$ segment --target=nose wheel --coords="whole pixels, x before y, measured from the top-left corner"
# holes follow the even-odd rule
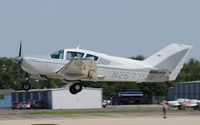
[[[24,83],[23,84],[23,89],[26,91],[30,90],[31,86],[30,83],[26,82]]]
[[[29,82],[29,75],[30,74],[26,73],[25,83],[23,83],[23,89],[26,91],[30,90],[31,86]]]
[[[83,86],[82,86],[81,82],[77,82],[79,83],[74,83],[74,84],[70,86],[69,90],[71,94],[75,94],[74,95],[78,93],[82,90]]]

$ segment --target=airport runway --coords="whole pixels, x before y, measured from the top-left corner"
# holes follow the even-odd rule
[[[109,114],[69,114],[47,115],[49,114],[42,115],[12,114],[0,115],[0,125],[200,125],[200,113],[198,112],[196,113],[169,113],[167,119],[163,119],[161,113],[123,113],[117,114],[119,113]]]
[[[27,114],[31,112],[36,112],[40,111],[45,112],[64,111],[62,110],[16,110],[4,109],[0,109],[0,125],[200,125],[200,111],[193,111],[175,112],[169,111],[168,114],[168,118],[163,120],[162,116],[162,112],[130,113],[100,113],[94,114],[96,113],[69,114]],[[147,107],[150,109],[156,109],[154,110],[161,108],[158,106],[153,105],[151,106],[121,106],[109,107],[106,109],[99,109],[101,110],[105,110],[107,111],[116,109],[120,110],[139,109],[147,109]],[[72,111],[70,110],[65,110],[68,111]]]
[[[0,121],[0,125],[200,125],[200,117],[196,116],[189,117],[187,116],[176,117],[172,117],[165,119],[164,119],[160,117],[147,117],[141,116],[139,117],[115,117],[92,117],[70,118],[53,118],[49,119],[44,118],[30,119],[12,120],[6,120]]]

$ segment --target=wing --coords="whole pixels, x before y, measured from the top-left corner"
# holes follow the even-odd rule
[[[88,59],[82,58],[76,58],[78,59],[73,59],[57,72],[60,75],[66,80],[69,81],[74,81],[78,80],[87,81],[97,81],[98,79],[97,73],[96,72],[97,68],[97,64],[96,61]]]

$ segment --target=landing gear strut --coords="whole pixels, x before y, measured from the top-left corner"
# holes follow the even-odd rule
[[[81,83],[82,82],[77,82],[79,83],[74,83],[74,84],[70,86],[69,90],[71,94],[76,94],[82,90],[83,86]]]
[[[29,74],[27,72],[26,75],[25,82],[23,84],[23,89],[26,91],[30,90],[31,86],[29,82]]]

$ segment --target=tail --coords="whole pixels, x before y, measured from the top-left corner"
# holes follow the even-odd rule
[[[160,70],[165,70],[169,71],[168,77],[170,82],[170,80],[175,80],[178,74],[183,66],[184,63],[192,47],[192,46],[180,44],[174,43],[161,50],[148,58],[144,60],[144,64],[145,63],[148,65],[152,66],[157,69]]]

